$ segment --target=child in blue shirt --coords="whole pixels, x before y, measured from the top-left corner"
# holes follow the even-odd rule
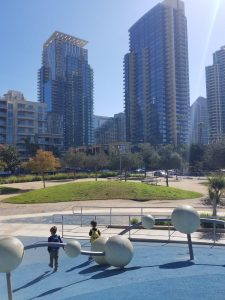
[[[59,246],[50,246],[49,245],[48,250],[50,256],[50,260],[49,267],[53,268],[53,263],[54,265],[54,272],[56,272],[58,268],[58,258]],[[60,236],[56,234],[57,230],[57,228],[58,227],[54,226],[50,228],[51,235],[48,239],[48,242],[60,243],[64,243],[63,242]]]

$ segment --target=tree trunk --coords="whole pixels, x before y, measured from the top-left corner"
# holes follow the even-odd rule
[[[168,179],[168,170],[166,170],[166,186],[168,187],[169,186]]]
[[[144,177],[146,178],[147,174],[147,170],[145,166],[145,173]]]
[[[214,195],[213,202],[213,217],[216,218],[217,218],[217,200],[215,196]]]
[[[97,171],[95,173],[95,180],[96,182],[98,178]]]
[[[42,178],[44,189],[46,187],[45,184],[45,179],[44,174],[42,174]]]

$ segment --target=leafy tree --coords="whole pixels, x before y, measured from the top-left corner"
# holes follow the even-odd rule
[[[0,161],[0,171],[1,171],[5,170],[6,166],[5,161],[4,163],[1,159]]]
[[[148,169],[150,169],[152,170],[158,167],[159,161],[159,156],[157,152],[151,145],[146,143],[141,145],[140,153],[141,159],[143,163],[143,165],[145,169],[145,176],[146,178],[146,173]]]
[[[30,158],[28,162],[24,163],[24,167],[31,170],[32,172],[36,173],[41,174],[44,188],[45,188],[45,173],[50,171],[54,171],[61,166],[58,159],[54,156],[52,152],[48,151],[38,150],[36,154],[33,158]]]
[[[206,168],[210,170],[219,170],[223,168],[225,168],[225,144],[224,142],[222,143],[212,144],[208,146],[204,156],[204,163]]]
[[[178,169],[181,167],[182,163],[182,159],[180,155],[176,152],[175,152],[173,147],[171,146],[173,145],[165,145],[167,146],[162,146],[159,150],[159,154],[160,158],[159,163],[160,168],[164,169],[166,173],[166,183],[167,187],[169,186],[168,179],[168,171],[171,169]]]
[[[128,171],[138,168],[138,167],[140,164],[140,157],[139,153],[126,152],[128,153],[124,153],[121,157],[121,170],[123,170],[125,174],[125,182],[127,179]]]
[[[98,175],[98,171],[103,168],[107,167],[109,164],[109,160],[107,155],[103,153],[97,153],[93,155],[87,155],[85,160],[84,161],[84,165],[88,168],[89,168],[95,172],[95,179],[97,182]]]
[[[195,174],[202,173],[202,172],[204,168],[204,159],[206,148],[207,147],[201,144],[193,144],[190,146],[189,161],[189,169],[191,173]]]
[[[225,177],[223,174],[220,174],[209,177],[208,178],[208,187],[209,197],[211,201],[212,199],[213,211],[213,216],[216,217],[217,217],[217,206],[220,202],[221,197],[225,189]]]
[[[120,151],[119,149],[115,149],[110,152],[109,161],[109,165],[111,169],[123,171],[125,172],[125,181],[127,178],[127,174],[129,170],[135,169],[139,167],[142,162],[141,161],[140,154],[138,153],[134,153],[127,151]]]
[[[10,172],[14,173],[16,169],[20,164],[20,162],[18,154],[15,148],[11,146],[5,145],[1,145],[0,148],[0,160],[4,163],[5,167],[4,169],[7,171],[12,171]]]
[[[120,168],[120,154],[119,149],[111,149],[110,153],[109,154],[109,168],[113,170],[119,170]]]
[[[78,168],[83,168],[85,164],[86,156],[83,152],[78,152],[74,150],[76,149],[70,148],[64,155],[62,161],[62,163],[65,167],[73,169],[74,173],[74,177],[75,175],[75,173]]]

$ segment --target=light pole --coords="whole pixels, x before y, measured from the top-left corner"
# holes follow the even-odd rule
[[[120,182],[122,178],[122,160],[121,149],[122,145],[118,145],[119,153],[119,162],[120,176]]]

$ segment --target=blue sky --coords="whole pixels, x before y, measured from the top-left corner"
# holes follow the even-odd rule
[[[70,34],[88,41],[89,62],[94,70],[94,93],[95,97],[94,114],[111,116],[123,110],[123,55],[128,52],[128,29],[146,12],[159,2],[158,0],[37,0],[9,0],[0,2],[0,97],[9,89],[21,90],[27,99],[37,101],[37,71],[41,64],[41,56],[43,44],[53,32],[57,30]],[[212,53],[225,44],[224,30],[225,26],[225,0],[185,0],[186,14],[188,22],[190,85],[190,99],[191,103],[200,95],[205,96],[205,66],[212,63]]]

